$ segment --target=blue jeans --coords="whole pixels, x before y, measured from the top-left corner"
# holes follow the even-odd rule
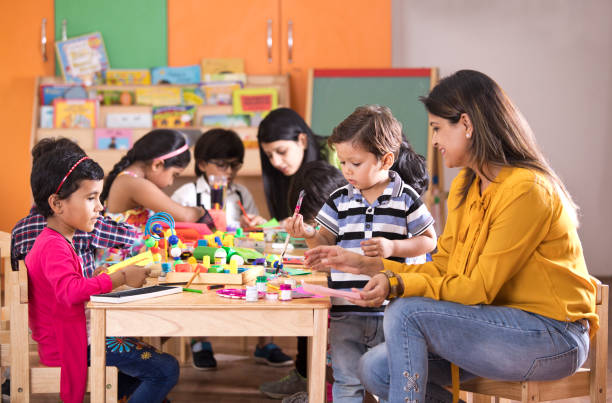
[[[119,377],[119,397],[130,396],[129,403],[135,403],[146,402],[151,403],[162,402],[171,389],[177,384],[179,376],[179,364],[173,356],[158,351],[153,347],[137,339],[129,337],[106,337],[106,366],[116,366],[120,372]]]
[[[332,389],[334,403],[362,403],[365,389],[358,376],[357,369],[359,360],[368,350],[384,341],[382,316],[366,316],[339,314],[331,314],[330,319],[329,339],[334,381]]]
[[[442,387],[451,384],[450,361],[460,367],[460,377],[462,381],[479,375],[492,379],[513,381],[558,379],[572,374],[585,362],[589,348],[588,322],[563,322],[513,308],[487,305],[470,306],[449,302],[415,297],[411,298],[400,298],[390,303],[385,312],[384,323],[385,342],[365,354],[360,361],[359,374],[367,390],[392,402],[451,402],[453,396]]]

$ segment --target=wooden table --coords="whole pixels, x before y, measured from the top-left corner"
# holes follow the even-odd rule
[[[103,402],[105,398],[105,336],[112,336],[259,336],[305,336],[309,337],[308,350],[308,373],[309,401],[314,402],[324,402],[325,364],[327,337],[327,324],[330,302],[329,298],[314,298],[296,299],[288,302],[260,300],[253,302],[218,297],[213,291],[205,291],[204,294],[186,292],[167,296],[120,304],[88,303],[91,313],[91,403]]]

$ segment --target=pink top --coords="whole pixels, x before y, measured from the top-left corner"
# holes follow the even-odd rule
[[[37,238],[25,260],[28,271],[29,295],[29,325],[32,332],[32,337],[38,344],[38,352],[42,363],[48,366],[61,366],[61,379],[60,396],[63,401],[69,403],[83,401],[87,380],[87,336],[85,310],[85,304],[92,294],[109,292],[112,288],[112,281],[108,275],[104,274],[88,279],[82,276],[82,263],[70,242],[61,234],[49,228],[45,228]]]

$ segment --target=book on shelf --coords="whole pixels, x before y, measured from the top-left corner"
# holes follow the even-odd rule
[[[244,59],[238,58],[203,58],[201,62],[201,70],[203,76],[208,75],[223,74],[244,73]]]
[[[40,107],[40,116],[39,127],[42,128],[53,128],[54,124],[53,116],[54,112],[54,110],[53,106],[49,105],[44,105]]]
[[[183,104],[188,105],[202,105],[205,101],[205,97],[203,93],[199,87],[193,88],[182,88],[182,92]]]
[[[153,107],[153,127],[158,128],[175,128],[192,127],[195,113],[195,106],[191,105],[176,105],[172,106],[165,106]]]
[[[239,127],[246,127],[250,126],[250,116],[245,114],[241,115],[225,115],[203,115],[201,121],[201,126],[207,126],[228,128]]]
[[[207,105],[231,105],[233,100],[233,95],[234,91],[242,88],[243,86],[242,82],[236,81],[230,81],[226,82],[204,82],[201,87],[205,97],[205,101]]]
[[[278,94],[276,88],[243,88],[234,91],[233,96],[233,110],[234,114],[248,114],[251,118],[251,126],[258,126],[262,119],[272,110],[278,108]]]
[[[41,84],[39,88],[40,105],[52,105],[54,100],[58,98],[69,99],[87,99],[88,95],[84,86],[79,84]]]
[[[110,105],[133,105],[135,102],[135,92],[128,90],[99,90],[96,94],[97,98],[100,102],[101,105],[109,106]]]
[[[130,113],[127,112],[123,113],[108,113],[106,116],[106,128],[148,128],[152,127],[152,114],[145,112],[132,112]]]
[[[89,99],[85,100],[59,99],[60,98],[54,100],[53,108],[54,110],[54,128],[94,128],[97,124],[97,113],[98,105],[96,100]]]
[[[157,67],[151,69],[151,80],[153,84],[199,84],[201,81],[200,65],[189,65],[191,66],[171,67]]]
[[[218,74],[207,74],[203,76],[205,82],[228,81],[235,81],[243,83],[243,84],[247,82],[247,77],[245,73],[220,73]]]
[[[71,82],[83,83],[86,85],[99,84],[103,82],[103,72],[109,69],[110,65],[102,36],[100,32],[92,33],[56,42],[56,49],[57,57],[64,80]]]
[[[136,100],[136,104],[140,105],[163,106],[180,105],[182,102],[182,95],[181,88],[175,87],[170,87],[159,86],[155,87],[148,87],[138,88],[135,90]]]
[[[129,129],[96,128],[94,131],[96,149],[130,149],[132,146],[132,141],[133,131]]]
[[[93,302],[112,303],[122,303],[139,300],[164,296],[182,292],[182,287],[155,285],[157,286],[153,286],[133,289],[102,294],[98,294],[90,296],[90,300]]]
[[[151,85],[151,75],[149,69],[108,69],[104,75],[105,83],[109,85]]]

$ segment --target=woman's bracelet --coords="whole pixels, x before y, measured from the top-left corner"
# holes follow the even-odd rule
[[[389,293],[387,297],[387,299],[391,299],[399,297],[399,282],[397,277],[395,273],[390,270],[386,269],[381,272],[386,276],[389,283]]]

